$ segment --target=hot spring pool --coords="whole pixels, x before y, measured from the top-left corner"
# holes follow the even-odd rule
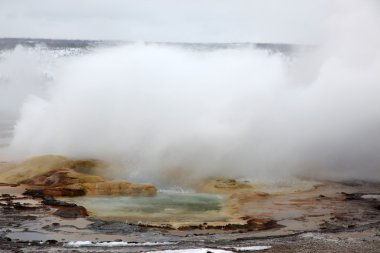
[[[220,195],[199,193],[177,192],[171,192],[159,191],[156,196],[152,197],[134,196],[88,196],[69,198],[59,198],[62,200],[83,206],[94,216],[101,219],[114,220],[121,220],[133,223],[155,224],[182,223],[184,224],[204,222],[225,222],[229,218],[223,213],[224,203],[224,197]]]

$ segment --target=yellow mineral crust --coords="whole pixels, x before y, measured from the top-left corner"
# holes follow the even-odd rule
[[[131,195],[135,196],[139,195],[148,196],[156,195],[157,190],[152,184],[136,184],[126,181],[107,181],[101,176],[96,174],[104,174],[108,166],[105,162],[97,160],[71,160],[62,156],[50,155],[45,155],[29,159],[0,171],[0,182],[5,183],[15,183],[24,185],[26,189],[42,190],[43,194],[55,196],[75,196],[87,194],[96,195]]]
[[[83,185],[85,189],[86,194],[91,195],[123,195],[134,196],[138,195],[139,196],[152,196],[157,193],[157,189],[151,184],[139,184],[131,183],[127,181],[106,181],[108,182],[88,183],[84,183]]]

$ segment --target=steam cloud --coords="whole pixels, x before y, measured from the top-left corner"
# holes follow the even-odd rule
[[[165,170],[184,169],[190,173],[204,176],[213,175],[260,178],[278,178],[299,174],[316,177],[340,178],[380,179],[380,36],[378,29],[380,22],[378,5],[371,1],[341,1],[334,16],[327,22],[326,39],[322,45],[309,51],[301,52],[294,58],[264,51],[240,48],[208,51],[197,51],[167,46],[136,44],[101,50],[93,54],[70,59],[62,65],[56,76],[56,82],[50,87],[46,98],[35,96],[29,98],[22,108],[21,117],[17,124],[9,152],[21,157],[53,153],[82,158],[98,158],[121,163],[126,169],[119,174],[138,178],[153,179],[159,177]]]

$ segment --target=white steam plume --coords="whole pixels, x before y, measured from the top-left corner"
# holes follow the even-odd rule
[[[27,97],[32,94],[44,97],[45,95],[46,89],[52,78],[51,74],[54,67],[53,61],[55,57],[38,47],[34,49],[19,46],[12,50],[0,51],[0,111],[1,119],[7,118],[15,118],[19,116],[19,110]]]
[[[121,174],[149,179],[158,177],[167,169],[183,168],[193,174],[205,176],[210,175],[239,176],[263,178],[276,178],[299,173],[319,177],[380,179],[380,85],[380,60],[379,9],[374,1],[338,1],[337,11],[330,21],[325,43],[312,52],[304,52],[299,58],[291,59],[280,54],[270,54],[264,51],[248,49],[230,49],[210,51],[194,51],[172,47],[138,44],[104,50],[72,60],[59,72],[55,86],[49,90],[50,96],[46,99],[32,97],[24,105],[11,147],[11,153],[26,156],[54,153],[78,157],[91,157],[121,162],[126,168]]]

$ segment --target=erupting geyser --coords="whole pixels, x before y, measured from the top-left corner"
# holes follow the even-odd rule
[[[268,250],[278,252],[328,251],[333,252],[378,252],[380,245],[380,14],[380,0],[220,0],[184,1],[166,0],[98,0],[34,1],[0,0],[0,251],[65,251],[72,246],[87,251],[109,251],[146,252],[231,252]]]
[[[41,96],[30,96],[24,104],[7,154],[23,157],[45,154],[59,154],[77,158],[97,158],[121,164],[118,176],[157,181],[161,176],[183,170],[187,177],[201,177],[210,175],[275,179],[296,174],[320,177],[378,179],[379,157],[380,85],[380,46],[378,32],[379,17],[370,5],[361,5],[358,10],[354,4],[347,4],[342,12],[336,14],[321,46],[302,47],[291,54],[271,52],[245,46],[230,48],[210,48],[200,50],[172,45],[161,45],[137,43],[105,49],[98,49],[91,53],[62,60],[56,68],[54,77]],[[350,23],[345,17],[353,17],[356,23]],[[31,78],[30,83],[39,81]]]

